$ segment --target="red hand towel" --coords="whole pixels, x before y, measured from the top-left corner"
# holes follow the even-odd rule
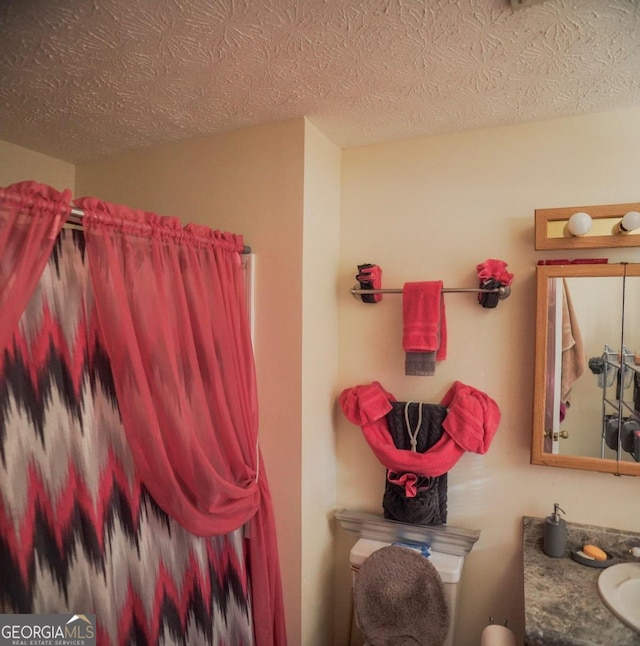
[[[447,344],[445,310],[442,292],[442,281],[406,282],[403,288],[403,349],[407,352],[437,352],[436,359],[441,360],[446,359]]]

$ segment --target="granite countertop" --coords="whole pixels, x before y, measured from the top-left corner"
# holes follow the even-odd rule
[[[617,563],[635,559],[628,553],[631,547],[640,545],[640,534],[612,529],[567,522],[567,546],[564,557],[554,558],[546,556],[542,549],[544,526],[544,518],[523,517],[523,551],[525,618],[525,645],[533,646],[640,646],[640,636],[615,617],[602,601],[597,588],[597,580],[603,569],[584,566],[570,558],[571,548],[579,548],[586,543],[594,544],[609,552]]]

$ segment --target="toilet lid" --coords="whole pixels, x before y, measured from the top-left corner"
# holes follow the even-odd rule
[[[423,646],[442,646],[445,642],[449,626],[450,615],[443,583],[434,565],[417,551],[399,546],[388,546],[375,551],[362,563],[354,588],[354,604],[357,621],[363,634],[368,642],[376,646],[411,644]]]

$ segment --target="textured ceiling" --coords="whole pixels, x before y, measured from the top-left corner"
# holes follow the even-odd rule
[[[341,147],[640,105],[640,2],[636,0],[551,0],[515,11],[507,0],[0,0],[0,138],[73,162],[145,146],[306,115],[330,138]]]

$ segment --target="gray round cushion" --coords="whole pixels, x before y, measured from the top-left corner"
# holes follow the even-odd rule
[[[399,646],[403,645],[442,646],[447,636],[450,614],[445,594],[444,585],[436,568],[430,561],[415,550],[398,546],[388,546],[375,551],[362,564],[354,587],[354,605],[358,623],[367,643],[373,646]]]

